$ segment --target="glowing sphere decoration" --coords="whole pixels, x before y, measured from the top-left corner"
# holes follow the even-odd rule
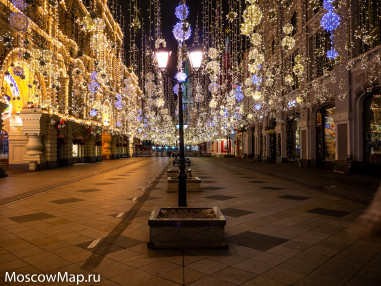
[[[333,49],[332,49],[328,51],[327,52],[327,57],[328,59],[332,59],[332,60],[334,59],[339,55],[337,51]]]
[[[122,109],[123,107],[123,102],[120,100],[119,100],[115,102],[115,107],[118,109]]]
[[[25,0],[13,0],[12,2],[18,9],[22,11],[27,8],[28,4]]]
[[[187,79],[187,75],[183,72],[181,71],[177,73],[175,77],[178,82],[182,83],[186,81]]]
[[[13,12],[15,13],[11,13],[9,17],[10,24],[15,30],[20,31],[27,31],[29,23],[28,20],[27,16],[20,12]]]
[[[243,95],[241,86],[238,86],[235,91],[235,96],[237,101],[241,101],[244,97],[244,93]]]
[[[327,13],[323,15],[323,16],[320,23],[321,25],[326,31],[331,32],[335,30],[340,24],[340,17],[334,12],[331,11]]]
[[[96,81],[92,81],[89,85],[88,87],[90,91],[94,93],[98,91],[99,89],[99,85]]]
[[[260,85],[262,82],[262,76],[257,76],[255,73],[252,77],[252,83],[255,85]]]
[[[261,105],[260,104],[256,104],[255,107],[255,108],[258,112],[261,108]]]
[[[90,116],[93,117],[97,116],[98,112],[97,111],[93,109],[93,110],[90,111]]]
[[[324,0],[323,2],[323,6],[325,10],[329,11],[333,11],[334,9],[333,4],[332,4],[334,0]]]
[[[173,90],[174,94],[178,95],[179,91],[179,84],[176,84],[173,88]]]
[[[118,121],[116,124],[117,127],[121,127],[122,126],[121,122]]]
[[[97,78],[97,72],[95,71],[91,73],[91,79],[96,80]]]
[[[174,26],[173,31],[174,37],[175,37],[177,41],[182,42],[189,39],[191,35],[191,29],[190,25],[186,22],[179,22]]]
[[[187,18],[189,15],[189,10],[187,6],[188,5],[183,4],[179,4],[175,9],[175,14],[178,19],[182,21],[183,20],[187,19]]]

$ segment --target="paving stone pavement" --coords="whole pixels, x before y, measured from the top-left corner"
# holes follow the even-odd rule
[[[172,164],[169,158],[132,158],[115,161],[107,165],[76,166],[78,172],[73,172],[72,168],[21,174],[0,179],[0,190],[6,189],[2,196],[6,201],[0,207],[0,285],[29,285],[25,283],[5,283],[5,272],[21,274],[52,274],[67,272],[73,274],[99,274],[101,282],[83,283],[79,285],[349,285],[381,285],[381,240],[379,236],[362,232],[358,219],[366,209],[367,205],[319,191],[306,185],[249,168],[244,164],[212,158],[192,158],[192,174],[205,180],[202,184],[203,193],[187,193],[189,206],[219,206],[227,219],[226,234],[229,247],[225,249],[154,250],[147,247],[149,232],[147,220],[154,207],[177,205],[177,193],[166,193],[165,169]],[[44,192],[29,193],[39,180]],[[77,285],[74,283],[34,283],[30,285]],[[9,186],[16,187],[13,194]],[[59,173],[62,177],[54,179]]]

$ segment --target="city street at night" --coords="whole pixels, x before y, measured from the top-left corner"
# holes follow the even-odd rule
[[[61,286],[81,285],[158,286],[184,285],[215,286],[244,285],[267,286],[285,285],[306,286],[381,286],[381,0],[12,0],[0,0],[0,285],[26,285]]]
[[[247,161],[243,167],[240,159],[192,158],[192,173],[202,179],[202,192],[188,194],[188,206],[218,206],[227,219],[226,236],[229,245],[227,249],[191,249],[185,250],[151,249],[147,247],[149,232],[147,221],[154,207],[176,205],[177,193],[166,193],[167,184],[165,172],[171,165],[172,159],[158,157],[124,159],[112,164],[108,162],[92,165],[87,164],[36,173],[19,173],[0,181],[0,189],[8,191],[1,197],[1,255],[1,272],[34,273],[47,273],[100,274],[101,285],[323,285],[376,285],[380,283],[381,242],[378,237],[370,236],[359,219],[366,209],[366,205],[357,201],[344,199],[316,189],[314,179],[308,173],[297,167],[287,167],[300,174],[301,180],[278,168],[279,175],[271,174],[271,165]],[[339,174],[332,175],[319,171],[322,177],[329,176],[329,185],[320,184],[319,188],[340,188],[335,192],[343,194],[354,184]],[[374,179],[365,186],[356,186],[359,192],[375,192],[376,183]],[[34,182],[49,175],[52,179],[31,192]],[[18,193],[13,194],[8,186],[17,186]]]

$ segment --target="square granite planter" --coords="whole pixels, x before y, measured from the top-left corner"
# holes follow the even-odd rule
[[[186,208],[170,207],[164,208],[156,207],[153,211],[148,221],[150,232],[150,239],[148,246],[152,248],[227,248],[224,230],[226,224],[226,220],[218,207],[202,208]],[[169,212],[172,214],[168,216],[162,215]],[[209,215],[204,215],[206,213]]]
[[[188,177],[186,181],[186,188],[187,192],[201,192],[201,179],[200,179],[197,177]],[[179,182],[177,178],[178,177],[168,177],[167,180],[168,183],[167,188],[167,192],[170,193],[178,192],[178,186]]]
[[[168,169],[167,172],[167,177],[177,177],[179,173],[179,169]],[[192,177],[191,170],[192,169],[186,169],[186,173],[188,177]]]

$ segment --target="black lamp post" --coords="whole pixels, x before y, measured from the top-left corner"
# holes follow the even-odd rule
[[[185,163],[184,132],[183,109],[183,94],[182,83],[188,79],[195,75],[194,73],[186,78],[182,81],[176,80],[172,78],[167,75],[166,76],[172,80],[179,83],[179,123],[179,147],[180,151],[179,168],[179,173],[178,178],[179,182],[178,189],[178,206],[183,207],[187,206],[186,197],[186,185],[187,175],[185,169]],[[203,55],[202,49],[198,48],[192,48],[188,54],[193,71],[194,70],[197,72],[200,68],[202,63]],[[161,71],[165,71],[167,67],[168,60],[170,56],[171,52],[167,51],[161,46],[155,53],[156,59],[159,67]]]

